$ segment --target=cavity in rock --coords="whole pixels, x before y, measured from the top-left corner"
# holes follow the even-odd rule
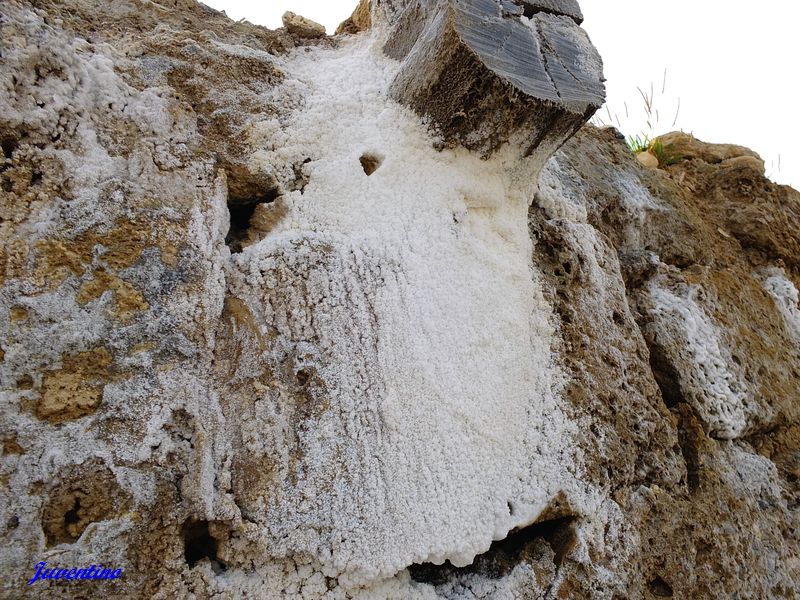
[[[228,208],[230,216],[230,228],[225,240],[232,253],[237,253],[242,251],[243,247],[243,242],[247,239],[250,227],[250,222],[256,208],[260,204],[267,204],[273,202],[278,195],[277,191],[271,191],[265,195],[249,198],[230,198],[228,202]]]
[[[476,557],[472,564],[465,567],[454,567],[449,561],[439,566],[431,563],[414,564],[408,567],[412,580],[433,585],[441,585],[462,575],[476,574],[496,580],[507,575],[517,565],[530,559],[541,550],[543,544],[549,545],[553,553],[553,561],[557,566],[561,565],[566,556],[575,544],[575,534],[573,528],[575,517],[567,516],[533,524],[511,534],[503,540],[493,542],[488,551]]]
[[[193,521],[189,520],[184,524],[182,533],[184,541],[184,554],[188,567],[192,568],[203,559],[209,559],[213,570],[218,573],[226,570],[226,566],[217,558],[217,540],[211,535],[208,521]]]

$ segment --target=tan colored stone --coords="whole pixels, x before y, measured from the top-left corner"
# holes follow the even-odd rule
[[[37,242],[36,247],[38,252],[37,277],[42,282],[46,281],[51,288],[59,285],[70,275],[81,275],[92,261],[93,254],[98,247],[102,247],[101,260],[113,269],[123,269],[129,267],[138,260],[147,244],[151,233],[141,222],[119,220],[108,233],[99,233],[93,230],[81,234],[72,239],[48,239]]]
[[[350,17],[341,23],[336,30],[336,34],[354,34],[371,29],[372,24],[371,21],[371,5],[370,0],[360,0],[356,8]]]
[[[746,147],[730,144],[713,144],[704,142],[687,133],[679,132],[673,132],[661,136],[657,139],[662,142],[666,155],[687,159],[699,159],[709,163],[719,163],[725,160],[733,158],[747,156],[760,159],[759,155]]]
[[[648,151],[636,153],[636,158],[639,163],[646,168],[651,169],[655,169],[659,167],[659,162],[658,158]]]
[[[273,202],[268,204],[261,204],[257,206],[251,218],[248,239],[244,241],[243,246],[249,245],[258,241],[267,235],[277,224],[281,222],[288,212],[284,201],[280,197]]]
[[[130,321],[137,312],[145,311],[150,307],[140,293],[129,283],[103,270],[98,270],[94,274],[92,279],[83,283],[77,296],[78,303],[85,304],[98,298],[106,291],[113,291],[116,307],[110,314],[124,323]]]
[[[10,438],[6,438],[3,442],[2,449],[3,447],[3,454],[7,455],[10,454],[24,454],[25,451],[23,447],[18,443],[16,439]]]
[[[282,19],[283,25],[290,34],[303,38],[320,38],[325,37],[326,33],[324,26],[300,15],[288,11],[283,14]]]
[[[99,348],[63,358],[63,366],[60,370],[46,372],[43,378],[41,394],[41,398],[36,408],[36,413],[39,418],[56,423],[77,419],[95,411],[101,403],[104,383],[109,377],[108,369],[113,359],[108,350],[104,348]]]
[[[725,159],[721,162],[721,166],[733,168],[744,168],[749,169],[762,176],[765,174],[765,165],[763,160],[756,156],[751,156],[741,156]]]
[[[10,317],[12,321],[22,321],[28,318],[28,310],[24,307],[17,306],[12,308],[10,312]]]
[[[566,391],[578,413],[592,416],[580,443],[592,460],[591,474],[619,481],[630,468],[629,457],[637,455],[642,487],[621,485],[613,497],[635,534],[648,541],[627,556],[637,563],[623,596],[707,598],[740,594],[792,597],[792,583],[800,573],[797,545],[784,543],[792,527],[791,506],[800,500],[797,424],[800,419],[795,399],[800,371],[800,356],[790,326],[754,272],[768,265],[783,265],[788,278],[797,282],[797,267],[789,249],[795,247],[798,200],[794,191],[763,179],[760,161],[747,152],[739,157],[684,160],[665,169],[641,170],[622,141],[607,132],[587,126],[554,158],[562,176],[562,199],[583,202],[591,229],[557,219],[542,222],[535,206],[530,220],[538,257],[552,286],[567,349],[562,353],[576,383]],[[677,311],[651,315],[652,286],[665,287],[700,306],[713,328],[702,341],[691,344],[678,333],[694,326]],[[709,404],[728,381],[740,398],[744,425],[739,442],[718,441]],[[612,243],[626,288],[618,295],[608,283],[595,287],[597,264],[607,274],[615,262],[595,249],[591,260],[573,239],[592,241],[592,227]],[[692,388],[690,374],[715,343],[720,347],[726,377],[714,379],[715,390]],[[561,582],[552,591],[565,597],[596,597],[589,578],[561,565]],[[632,334],[614,330],[614,323],[625,324],[624,307],[628,306],[646,343],[645,353],[613,352]],[[645,416],[651,408],[638,391],[654,380],[670,418],[661,420]],[[616,450],[617,442],[632,443],[644,426],[663,425],[659,436],[646,435],[648,450]],[[610,550],[607,536],[589,568],[615,568],[609,553],[626,556],[624,544]],[[617,406],[608,390],[622,383],[624,406]],[[759,540],[741,541],[740,531],[759,531]],[[607,319],[609,298],[626,296],[612,304],[618,317]],[[712,361],[705,376],[711,378],[719,363]],[[745,568],[747,578],[736,575]]]
[[[126,509],[130,502],[130,495],[121,489],[113,473],[98,460],[92,460],[81,466],[73,468],[67,477],[53,477],[56,483],[50,492],[42,514],[42,529],[48,546],[64,543],[73,543],[79,538],[90,524],[117,517]]]

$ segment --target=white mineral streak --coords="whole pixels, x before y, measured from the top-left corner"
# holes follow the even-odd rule
[[[712,434],[721,438],[731,439],[740,436],[746,429],[755,409],[749,406],[747,385],[734,367],[721,338],[720,330],[694,297],[702,289],[697,286],[690,286],[678,291],[659,287],[658,280],[654,280],[649,289],[654,305],[652,314],[659,324],[659,336],[674,338],[675,347],[684,348],[691,356],[682,358],[690,368],[688,372],[680,373],[681,389],[708,425]]]
[[[573,222],[585,223],[587,219],[587,204],[586,191],[579,174],[567,164],[563,156],[557,154],[547,161],[539,177],[539,186],[536,196],[536,203],[543,208],[550,219],[562,219]]]
[[[760,279],[768,293],[772,296],[784,319],[788,328],[794,335],[800,345],[800,295],[793,282],[789,280],[783,268],[772,267],[755,274]]]
[[[515,527],[531,523],[559,490],[568,488],[576,469],[568,423],[558,406],[558,389],[563,379],[553,363],[551,310],[538,287],[526,221],[531,181],[537,179],[507,151],[485,161],[463,150],[436,152],[430,133],[413,113],[383,96],[399,65],[383,56],[374,36],[346,42],[338,50],[304,50],[291,57],[284,70],[295,78],[275,93],[291,100],[303,96],[302,108],[281,126],[284,137],[274,144],[275,121],[265,121],[251,131],[251,139],[269,139],[255,155],[253,166],[273,173],[285,182],[295,165],[308,158],[309,185],[278,200],[289,212],[271,232],[234,259],[230,287],[264,321],[263,333],[277,332],[278,345],[304,365],[312,364],[330,392],[330,405],[300,433],[303,451],[295,480],[282,471],[280,500],[266,507],[263,521],[270,530],[269,548],[277,555],[311,555],[329,573],[356,584],[391,575],[412,563],[449,561],[463,566]],[[287,416],[274,410],[254,444],[286,453]],[[384,158],[379,168],[368,178],[358,160],[365,153]]]

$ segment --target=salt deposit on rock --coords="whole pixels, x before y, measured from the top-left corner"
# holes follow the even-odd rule
[[[797,391],[800,380],[800,195],[765,179],[759,157],[739,146],[716,146],[677,133],[662,140],[682,158],[659,169],[643,169],[613,131],[581,126],[603,99],[599,58],[579,26],[583,17],[575,1],[361,2],[335,38],[295,14],[277,32],[230,19],[191,0],[162,3],[10,0],[0,5],[0,384],[2,597],[89,598],[99,590],[110,598],[436,598],[795,597],[800,578]],[[30,581],[39,562],[64,570],[102,564],[123,570],[116,581]]]

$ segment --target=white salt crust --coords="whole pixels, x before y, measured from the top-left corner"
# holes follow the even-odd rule
[[[798,344],[800,344],[800,294],[792,281],[788,278],[784,269],[777,267],[771,267],[754,274],[762,282],[764,287],[774,300],[784,318],[787,327],[793,334]]]
[[[380,32],[341,42],[340,49],[304,49],[279,62],[289,79],[273,94],[294,111],[281,122],[266,119],[251,127],[252,169],[273,173],[284,186],[294,177],[293,166],[307,160],[308,186],[280,198],[287,214],[263,239],[232,258],[224,243],[227,221],[223,179],[208,180],[212,165],[197,159],[187,173],[161,173],[152,161],[175,167],[182,142],[197,139],[191,117],[175,120],[166,88],[130,89],[113,70],[120,57],[107,47],[92,47],[47,30],[46,51],[67,66],[65,80],[51,79],[40,87],[48,102],[13,98],[7,79],[0,107],[7,119],[49,132],[62,112],[79,115],[74,148],[56,151],[75,185],[76,198],[32,205],[32,243],[71,221],[102,232],[133,211],[128,197],[164,190],[192,206],[186,241],[197,258],[200,286],[177,292],[143,319],[138,337],[157,337],[169,326],[172,343],[187,359],[174,368],[153,373],[153,355],[120,353],[120,366],[142,371],[104,387],[103,404],[118,419],[141,424],[141,436],[100,440],[81,420],[54,428],[15,408],[29,392],[3,392],[7,424],[27,446],[9,485],[22,490],[65,467],[100,458],[142,511],[156,498],[152,465],[167,465],[170,453],[194,456],[181,483],[181,495],[210,521],[243,522],[229,492],[231,443],[211,369],[213,335],[227,289],[247,302],[265,333],[277,333],[275,345],[314,365],[330,394],[330,405],[302,434],[303,451],[295,480],[282,471],[278,498],[244,524],[264,553],[252,557],[254,568],[214,574],[207,562],[184,574],[188,581],[204,579],[209,593],[230,597],[370,598],[509,597],[531,583],[525,565],[498,581],[473,580],[447,591],[412,582],[405,567],[420,562],[467,564],[512,529],[533,522],[551,499],[564,490],[573,509],[591,514],[592,499],[581,483],[571,424],[558,407],[563,375],[554,363],[552,314],[540,291],[527,228],[527,210],[536,185],[536,166],[520,160],[508,148],[485,162],[465,150],[435,151],[435,139],[416,115],[383,96],[399,65],[381,54]],[[59,369],[62,353],[127,344],[105,312],[114,302],[109,292],[82,307],[74,299],[83,276],[73,276],[59,289],[24,300],[40,327],[33,336],[7,345],[1,374],[11,382],[15,373]],[[74,563],[126,560],[120,538],[135,525],[130,515],[91,524],[79,542],[43,550],[41,560]],[[249,451],[282,459],[290,453],[289,420],[267,391],[256,403],[256,418],[240,425]],[[92,115],[103,114],[111,103],[137,125],[138,142],[129,156],[112,156],[102,147]],[[34,509],[21,517],[17,544],[2,556],[1,567],[21,570],[29,542],[43,537]],[[195,445],[169,434],[167,427],[180,409],[195,418]],[[41,49],[19,44],[14,56],[16,73],[30,73]],[[126,273],[145,286],[157,284],[157,267],[139,263]],[[3,312],[25,293],[25,281],[6,285]],[[41,18],[28,10],[12,11],[34,33],[44,28]],[[369,178],[358,161],[365,152],[383,159]],[[104,198],[100,190],[109,179],[130,185]],[[205,341],[187,340],[180,327],[207,332]],[[160,213],[170,219],[178,214],[165,197]],[[294,280],[279,279],[297,266]],[[31,507],[45,501],[38,497],[25,500]],[[165,132],[177,140],[166,147]],[[254,546],[242,543],[242,557]]]
[[[286,341],[309,355],[331,394],[331,406],[305,435],[300,480],[285,484],[282,500],[264,511],[272,548],[283,555],[307,554],[342,581],[357,584],[392,575],[412,563],[449,561],[464,566],[513,528],[532,522],[559,490],[570,486],[575,463],[569,425],[559,408],[557,390],[563,379],[552,360],[552,313],[536,283],[526,213],[536,177],[509,149],[486,161],[463,150],[438,151],[420,118],[383,95],[399,64],[383,56],[374,36],[343,42],[341,49],[296,52],[281,68],[293,78],[274,94],[303,106],[284,123],[268,120],[251,127],[251,142],[260,143],[250,167],[275,175],[285,185],[294,177],[293,165],[304,163],[309,180],[304,190],[287,193],[279,200],[288,211],[275,228],[236,258],[231,288]],[[358,159],[366,153],[384,158],[377,171],[367,177]],[[296,269],[298,263],[309,272],[288,287],[283,271]],[[278,306],[269,293],[278,286],[289,308]],[[272,415],[272,432],[289,430],[279,415]],[[254,444],[282,446],[282,442],[255,437]]]
[[[653,316],[661,322],[659,336],[679,335],[684,336],[686,341],[675,341],[675,347],[687,348],[691,356],[686,357],[691,370],[680,374],[681,389],[699,412],[704,423],[708,424],[710,433],[717,437],[729,439],[739,437],[747,428],[750,417],[754,416],[755,408],[749,404],[747,385],[724,348],[719,329],[694,297],[700,290],[699,286],[687,286],[681,291],[659,287],[657,278],[649,286],[649,292],[654,304]]]

